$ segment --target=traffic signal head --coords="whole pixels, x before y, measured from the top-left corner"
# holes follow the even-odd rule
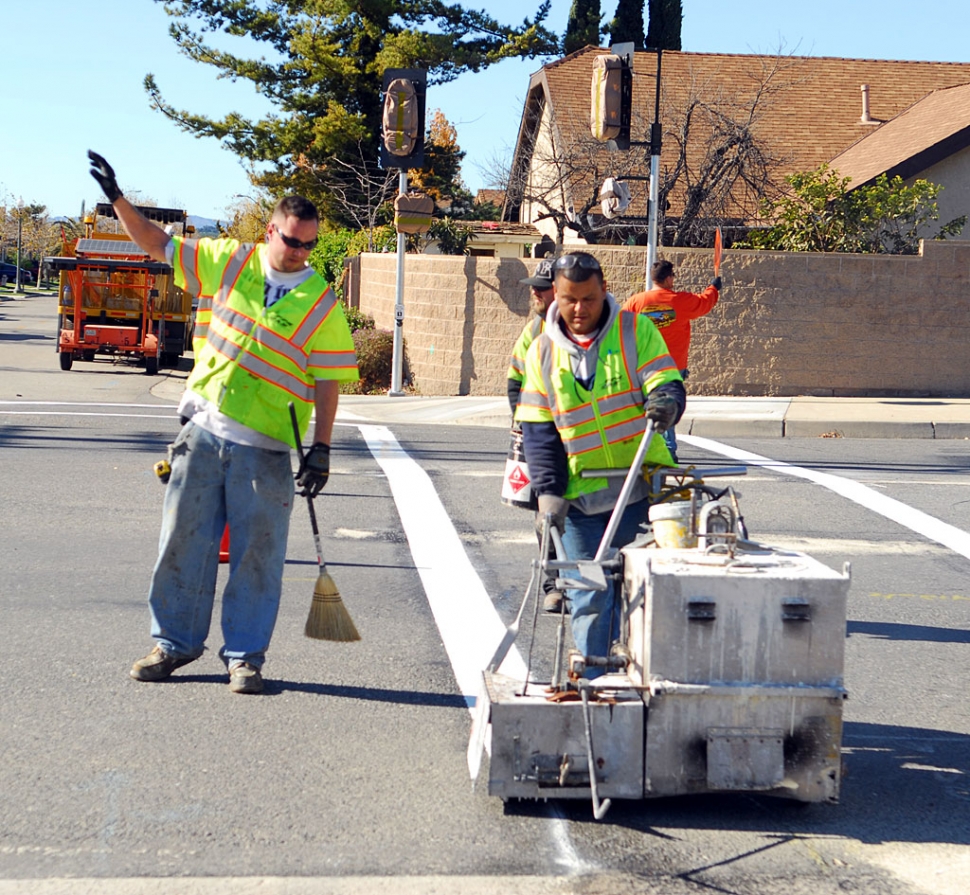
[[[629,60],[618,54],[613,53],[595,56],[591,84],[590,129],[593,137],[600,142],[614,141],[618,149],[629,149],[632,99],[632,68]]]

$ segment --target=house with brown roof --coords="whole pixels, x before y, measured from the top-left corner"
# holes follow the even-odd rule
[[[933,91],[831,159],[830,166],[842,176],[850,178],[849,189],[870,184],[883,173],[892,178],[898,176],[908,183],[920,178],[943,186],[937,201],[941,224],[970,213],[970,83]],[[970,222],[958,238],[970,238]]]
[[[458,220],[458,225],[471,231],[467,254],[471,256],[499,258],[518,258],[541,257],[540,248],[544,246],[542,235],[534,225],[514,222],[496,221]],[[429,239],[423,250],[425,254],[440,254],[437,240]],[[555,246],[549,246],[545,251],[549,251]]]
[[[482,188],[477,191],[474,201],[475,205],[490,204],[500,208],[504,205],[505,197],[505,191],[501,189]]]
[[[943,221],[970,211],[969,161],[962,155],[970,144],[970,85],[970,63],[954,63],[674,52],[662,54],[660,77],[660,119],[663,129],[661,184],[669,236],[692,211],[692,201],[714,176],[723,176],[720,217],[744,224],[756,220],[759,200],[770,190],[779,188],[787,174],[814,169],[826,161],[857,184],[884,171],[910,172],[945,185],[940,201]],[[657,86],[657,55],[649,52],[634,53],[632,148],[626,152],[594,141],[589,131],[592,61],[606,49],[587,47],[543,67],[531,77],[510,172],[504,215],[507,220],[531,223],[554,240],[561,232],[565,242],[643,242],[646,228],[649,163],[649,138]],[[600,213],[599,188],[608,176],[627,181],[633,198],[623,217],[608,220]],[[691,244],[689,233],[674,244]],[[743,161],[750,168],[739,174]]]

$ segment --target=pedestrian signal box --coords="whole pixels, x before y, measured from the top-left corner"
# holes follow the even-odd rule
[[[425,131],[425,112],[427,72],[417,69],[385,69],[382,90],[384,96],[380,153],[381,166],[385,168],[421,168],[424,163]]]

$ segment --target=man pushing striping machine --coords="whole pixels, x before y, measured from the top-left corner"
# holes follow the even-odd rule
[[[709,479],[745,473],[744,467],[699,470],[675,465],[661,435],[682,416],[685,397],[680,372],[648,316],[619,310],[595,257],[576,251],[557,258],[552,268],[555,296],[543,330],[528,350],[516,419],[522,426],[526,457],[539,503],[540,547],[520,609],[484,673],[467,753],[471,777],[478,779],[486,742],[491,744],[486,778],[489,794],[506,799],[589,798],[596,818],[603,818],[613,798],[639,799],[691,793],[754,792],[807,802],[837,802],[840,791],[844,646],[848,566],[839,573],[803,554],[775,549],[749,540],[734,489],[711,487]],[[552,575],[565,593],[571,615],[560,614],[550,680],[533,678],[531,645],[525,681],[498,672],[517,635],[527,605],[539,603],[540,581]],[[575,648],[564,649],[568,632]]]

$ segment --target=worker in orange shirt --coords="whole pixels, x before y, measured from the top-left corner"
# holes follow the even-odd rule
[[[654,287],[648,291],[634,294],[624,304],[622,310],[647,314],[658,328],[676,365],[685,381],[688,377],[688,357],[691,333],[691,321],[709,313],[717,303],[722,280],[718,275],[701,294],[674,291],[674,268],[672,262],[665,260],[655,261],[651,268],[651,279]],[[662,433],[673,458],[677,462],[677,443],[673,425]]]

